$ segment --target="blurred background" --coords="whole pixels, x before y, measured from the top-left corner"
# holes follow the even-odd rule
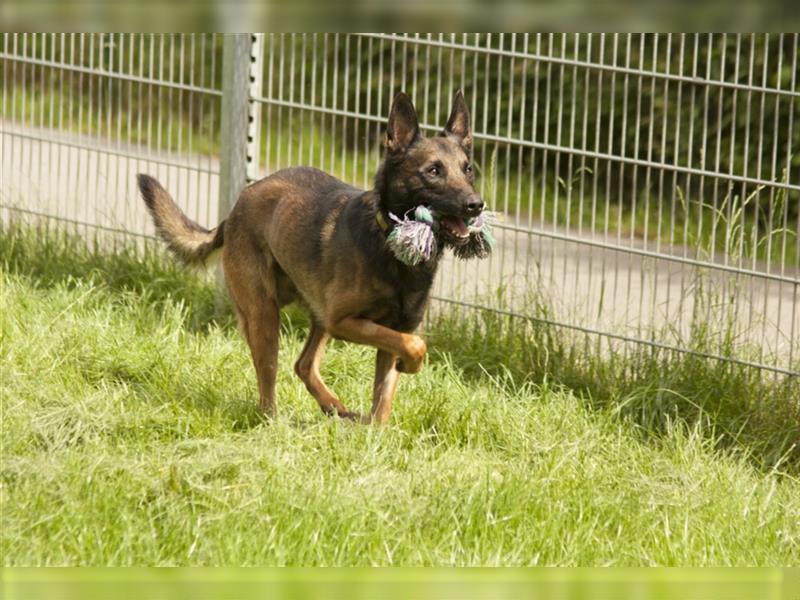
[[[159,178],[191,218],[211,227],[223,218],[242,186],[283,167],[300,164],[318,167],[360,187],[369,188],[382,155],[381,139],[391,99],[401,89],[413,97],[425,134],[436,134],[446,119],[455,89],[464,90],[473,120],[477,185],[488,206],[497,213],[497,249],[488,261],[463,263],[447,258],[436,283],[434,306],[467,311],[481,310],[550,326],[580,355],[611,355],[648,347],[654,352],[687,353],[754,367],[769,377],[794,377],[800,370],[800,144],[798,34],[317,34],[68,34],[6,33],[0,40],[0,76],[2,83],[0,218],[4,221],[41,220],[91,236],[141,241],[155,234],[133,184],[135,172],[147,172]],[[244,3],[240,10],[209,12],[213,22],[234,25],[256,7]],[[25,11],[13,13],[17,23],[25,23]]]
[[[640,568],[532,569],[402,569],[213,569],[90,569],[13,570],[6,579],[7,597],[56,600],[107,598],[110,593],[122,598],[238,598],[263,598],[266,593],[275,598],[304,598],[313,597],[393,600],[402,598],[505,599],[517,598],[575,600],[626,600],[631,599],[666,600],[697,600],[707,598],[719,600],[791,599],[798,590],[798,569],[757,568],[753,569],[708,568],[704,569],[676,568],[665,570]]]

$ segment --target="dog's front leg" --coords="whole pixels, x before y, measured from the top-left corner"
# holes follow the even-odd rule
[[[357,343],[370,345],[398,357],[396,367],[398,371],[408,373],[416,373],[421,369],[424,357],[427,351],[427,346],[422,338],[413,334],[402,333],[369,320],[353,317],[346,317],[328,325],[327,329],[334,337]]]
[[[368,421],[382,424],[388,421],[399,377],[399,372],[396,368],[397,356],[381,349],[377,351],[372,407]]]

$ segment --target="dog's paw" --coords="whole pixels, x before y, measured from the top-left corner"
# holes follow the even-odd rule
[[[352,411],[347,410],[345,411],[337,413],[337,416],[342,419],[359,423],[362,422],[363,417],[360,413]]]
[[[397,370],[403,373],[412,374],[417,373],[421,370],[424,358],[427,351],[427,346],[423,339],[418,336],[410,336],[410,338],[406,343],[406,356],[399,358],[396,364]]]
[[[410,363],[402,359],[398,359],[396,363],[395,368],[401,373],[409,374],[413,374],[417,373],[421,370],[422,364],[422,360],[417,363]]]

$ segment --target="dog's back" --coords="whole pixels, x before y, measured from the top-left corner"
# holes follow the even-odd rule
[[[367,215],[364,221],[368,223],[374,215],[371,199],[366,192],[353,187],[318,169],[307,167],[296,167],[278,171],[246,188],[226,221],[225,263],[257,258],[262,261],[266,255],[275,262],[281,273],[287,276],[301,299],[320,321],[324,319],[325,305],[331,301],[329,288],[332,282],[350,281],[354,285],[353,276],[361,270],[366,258],[359,249],[349,224],[340,218],[350,203],[359,205],[359,211]]]

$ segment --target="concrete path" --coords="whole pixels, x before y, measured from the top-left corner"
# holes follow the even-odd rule
[[[661,257],[647,255],[657,249],[650,242],[624,240],[618,248],[614,239],[535,224],[516,223],[513,216],[501,217],[496,229],[497,249],[489,260],[461,262],[449,257],[443,263],[434,292],[438,297],[529,314],[537,297],[545,299],[551,308],[551,319],[567,324],[626,337],[649,339],[653,330],[658,332],[656,340],[676,345],[698,324],[722,332],[729,314],[736,318],[736,345],[759,347],[754,359],[786,369],[800,361],[800,273],[796,268],[769,272],[770,278],[699,268],[668,256],[696,258],[693,248],[658,249],[669,254]],[[0,205],[0,218],[4,221],[13,215],[42,215],[139,235],[153,235],[152,226],[136,191],[134,175],[144,171],[160,179],[190,217],[207,226],[218,223],[218,162],[216,158],[149,151],[144,148],[0,121]],[[766,265],[748,265],[747,269],[766,272]]]

